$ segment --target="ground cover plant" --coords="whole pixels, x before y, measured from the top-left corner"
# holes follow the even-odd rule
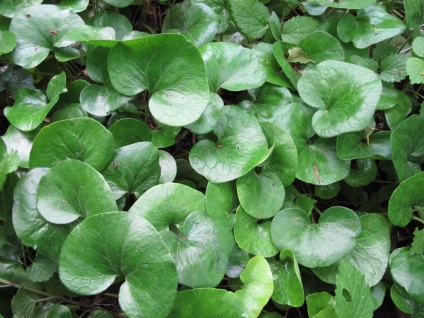
[[[0,101],[3,111],[0,120],[0,317],[92,318],[127,317],[269,317],[424,317],[424,173],[422,167],[424,152],[424,3],[420,0],[307,0],[187,0],[183,1],[101,0],[0,0]]]

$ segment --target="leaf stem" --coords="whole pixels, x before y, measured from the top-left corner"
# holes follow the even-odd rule
[[[412,220],[413,219],[423,224],[424,224],[424,220],[423,220],[420,218],[416,216],[412,216]]]

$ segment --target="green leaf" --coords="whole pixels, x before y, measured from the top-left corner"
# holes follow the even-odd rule
[[[307,267],[320,267],[329,266],[341,258],[354,248],[355,244],[354,238],[360,234],[360,223],[356,214],[349,209],[342,207],[332,207],[323,212],[317,224],[312,224],[307,213],[299,208],[290,208],[280,211],[274,218],[271,225],[271,233],[274,244],[281,250],[287,248],[292,250],[298,262]]]
[[[34,80],[30,73],[26,70],[17,65],[10,64],[0,70],[0,92],[4,91],[12,97],[15,98],[20,89],[26,88],[31,89],[35,89],[33,84]]]
[[[248,263],[246,267],[241,274],[240,278],[243,283],[243,287],[235,293],[244,305],[247,313],[247,317],[250,318],[257,317],[260,313],[262,309],[268,302],[273,292],[274,287],[272,273],[268,263],[265,258],[258,256],[254,256]]]
[[[129,21],[127,17],[114,11],[110,10],[102,10],[87,20],[86,23],[88,25],[100,28],[103,27],[110,27],[115,30],[116,38],[117,40],[121,40],[133,30],[131,22]]]
[[[219,217],[227,217],[232,212],[235,207],[236,201],[236,194],[233,188],[233,184],[229,182],[216,184],[217,183],[208,182],[205,195],[206,195],[205,199],[206,207],[207,212],[211,215]]]
[[[169,317],[182,318],[191,317],[214,318],[218,317],[227,318],[239,318],[246,317],[246,311],[240,299],[233,293],[222,289],[206,288],[197,288],[195,289],[179,291],[172,311]],[[212,312],[211,308],[215,309]]]
[[[160,172],[159,183],[168,183],[173,182],[176,176],[177,172],[177,166],[174,157],[167,152],[165,151],[159,150],[159,160]]]
[[[181,129],[181,127],[175,127],[169,126],[162,124],[156,122],[154,130],[151,131],[152,137],[152,143],[158,148],[163,148],[168,147],[174,145],[176,141],[175,138],[177,136]]]
[[[424,254],[414,254],[406,248],[398,248],[391,253],[390,260],[390,271],[394,281],[406,290],[411,299],[422,304],[424,301],[424,292],[422,288],[424,281]]]
[[[11,107],[6,107],[4,111],[5,115],[12,125],[21,130],[25,131],[29,131],[33,130],[39,126],[59,99],[60,94],[66,92],[66,76],[64,72],[52,78],[49,83],[47,89],[47,96],[49,100],[47,104],[47,99],[41,91],[29,89],[23,89],[19,91],[14,105]]]
[[[234,230],[235,239],[239,247],[253,255],[259,255],[265,257],[271,257],[277,254],[279,250],[275,247],[271,237],[271,222],[269,221],[258,223],[258,220],[245,212],[240,205],[237,209]]]
[[[190,124],[198,119],[206,107],[209,99],[209,94],[204,66],[200,55],[193,43],[188,41],[180,35],[174,34],[162,34],[137,39],[120,43],[112,48],[108,57],[108,70],[112,84],[117,91],[125,95],[134,95],[148,89],[150,95],[149,108],[153,116],[162,123],[172,126],[181,126]]]
[[[107,48],[115,45],[120,42],[116,38],[115,30],[110,27],[95,27],[87,25],[83,25],[72,29],[55,45],[60,48],[68,46],[71,42],[80,42],[86,44],[102,46]]]
[[[422,230],[415,229],[413,235],[414,233],[413,243],[412,241],[410,252],[413,254],[420,254],[424,253],[424,232],[423,228]]]
[[[136,143],[116,149],[114,157],[107,167],[101,172],[112,190],[115,200],[126,194],[134,193],[138,197],[159,182],[160,173],[159,160],[159,151],[149,142]]]
[[[336,182],[338,183],[333,183],[325,186],[315,185],[315,196],[318,196],[320,199],[327,200],[334,198],[339,193],[341,188],[340,183]]]
[[[241,32],[254,39],[258,39],[262,37],[265,33],[268,28],[268,21],[270,16],[266,7],[261,3],[257,0],[230,0],[231,13],[238,27],[240,28]]]
[[[237,190],[239,201],[245,212],[259,219],[266,219],[274,216],[281,208],[283,204],[285,195],[284,187],[278,176],[270,172],[263,172],[259,174],[252,170],[248,173],[237,180]]]
[[[47,281],[52,278],[54,274],[58,269],[58,265],[56,260],[37,254],[37,255],[34,261],[26,270],[27,276],[34,282],[43,282]]]
[[[177,28],[185,38],[199,47],[205,44],[213,41],[218,31],[220,19],[213,9],[206,4],[200,3],[192,4],[188,1],[187,1],[173,5],[168,11],[162,24],[162,33],[172,32]]]
[[[370,6],[374,4],[375,4],[376,0],[341,0],[336,2],[325,0],[313,0],[315,1],[320,4],[320,5],[334,8],[349,9],[362,9]]]
[[[84,11],[87,7],[89,3],[89,0],[61,0],[59,4],[57,5],[61,8],[66,9],[70,8],[74,13],[76,13]]]
[[[402,92],[386,84],[387,85],[383,85],[382,95],[381,96],[376,109],[379,110],[387,110],[392,108],[398,103],[401,96]]]
[[[311,33],[307,35],[300,41],[299,46],[307,56],[309,60],[316,64],[320,63],[327,60],[344,61],[344,54],[343,49],[339,41],[328,33],[319,31]],[[289,59],[288,61],[292,63]]]
[[[76,103],[67,106],[55,112],[50,118],[50,123],[68,119],[72,119],[79,118],[88,117],[88,115],[86,111],[82,108],[80,104]]]
[[[261,162],[268,150],[266,139],[257,120],[253,115],[246,112],[241,108],[236,106],[226,106],[223,110],[222,114],[214,131],[219,140],[216,144],[212,141],[208,140],[202,140],[195,144],[191,150],[189,156],[192,168],[212,182],[219,183],[236,179],[244,175]]]
[[[404,1],[405,15],[406,25],[408,28],[413,30],[414,37],[416,37],[420,35],[422,35],[422,30],[421,28],[424,23],[424,5],[421,0],[411,0],[409,1]]]
[[[297,88],[297,83],[301,77],[301,74],[290,65],[285,56],[286,48],[284,44],[280,42],[277,42],[273,44],[273,52],[276,59],[281,68],[294,87]]]
[[[31,6],[39,5],[44,1],[40,0],[28,0],[24,1],[6,0],[2,0],[1,2],[0,11],[0,15],[2,15],[9,18],[13,18],[14,15],[21,10]]]
[[[145,123],[139,120],[134,119],[130,118],[124,118],[115,122],[109,129],[112,134],[114,138],[115,147],[118,148],[144,141],[151,141],[152,135],[150,130]]]
[[[424,37],[422,36],[415,38],[412,44],[413,50],[416,55],[420,57],[424,58]]]
[[[336,314],[340,317],[363,318],[369,318],[373,317],[374,303],[370,290],[367,286],[363,277],[357,269],[346,261],[343,260],[340,262],[339,273],[336,277],[335,306]]]
[[[56,304],[51,310],[48,315],[47,318],[73,318],[72,313],[69,308],[63,305]]]
[[[174,262],[177,268],[179,283],[191,287],[215,287],[220,283],[224,276],[226,271],[229,258],[234,245],[234,240],[232,232],[225,220],[208,215],[205,211],[194,211],[187,216],[183,223],[172,229],[172,232],[166,232],[162,234],[165,241],[169,245]]]
[[[77,14],[73,14],[71,10],[63,10],[57,6],[51,5],[39,5],[26,8],[18,12],[14,15],[10,25],[10,30],[16,34],[17,38],[17,44],[10,56],[12,62],[26,68],[32,68],[40,64],[48,55],[50,51],[53,51],[56,43],[60,42],[61,38],[73,28],[84,25],[84,21]],[[74,44],[71,41],[68,46]]]
[[[366,48],[374,44],[401,34],[406,30],[406,27],[401,20],[387,12],[383,3],[379,3],[359,11],[356,17],[350,14],[344,15],[340,20],[337,27],[337,32],[340,39],[345,42],[353,42],[354,46],[358,48]]]
[[[318,318],[335,317],[334,307],[335,303],[334,297],[326,292],[318,292],[316,293],[310,294],[306,296],[307,309],[309,317]]]
[[[37,251],[52,258],[57,258],[61,250],[63,244],[67,236],[75,224],[65,225],[58,225],[47,222],[37,210],[36,201],[36,197],[40,180],[49,170],[44,168],[34,168],[19,180],[14,192],[13,219],[13,223],[16,234],[23,244],[36,248]]]
[[[41,317],[46,316],[50,310],[54,305],[50,302],[43,302],[39,300],[44,296],[38,295],[25,290],[26,289],[19,289],[18,293],[13,297],[12,302],[12,310],[15,317]]]
[[[205,210],[205,196],[201,192],[184,185],[175,183],[168,183],[161,185],[156,185],[144,193],[133,205],[128,212],[133,213],[146,219],[159,231],[164,231],[169,229],[169,226],[179,224],[183,222],[191,212],[198,210]]]
[[[3,31],[5,32],[0,31],[0,55],[8,53],[12,51],[16,45],[16,36],[13,32],[7,31]]]
[[[398,82],[404,80],[407,75],[406,67],[407,65],[407,58],[405,55],[397,54],[393,54],[383,59],[381,63],[380,72],[380,77],[382,81],[389,82]]]
[[[114,154],[114,144],[112,134],[96,121],[88,118],[79,118],[77,119],[64,120],[49,125],[43,128],[36,137],[30,155],[30,167],[50,167],[63,160],[70,159],[80,160],[90,165],[100,172],[112,159]]]
[[[395,281],[390,290],[390,294],[391,298],[396,306],[398,308],[403,312],[409,314],[413,314],[414,310],[415,303],[410,297],[403,287],[399,286]]]
[[[351,167],[349,174],[344,180],[347,184],[353,187],[360,187],[368,185],[375,180],[378,171],[377,166],[374,160],[368,159],[359,159],[354,162],[355,166]]]
[[[382,158],[391,159],[391,149],[390,142],[391,132],[385,131],[378,132],[368,136],[368,130],[344,134],[337,137],[337,154],[340,158],[345,160],[362,159],[378,159]],[[369,139],[369,143],[368,145],[367,135]]]
[[[304,292],[298,264],[292,250],[286,249],[280,253],[279,261],[273,261],[269,263],[273,275],[274,283],[274,291],[272,297],[273,300],[279,304],[288,305],[292,307],[299,307],[303,305],[304,301]]]
[[[355,247],[343,258],[346,260],[360,271],[364,277],[366,283],[370,286],[376,285],[383,277],[388,265],[390,249],[390,232],[388,223],[385,218],[377,214],[368,214],[360,217],[359,219],[361,223],[362,230],[359,236],[355,240]]]
[[[290,63],[295,63],[306,64],[310,62],[313,62],[303,50],[301,47],[293,47],[288,50],[288,56],[287,61]]]
[[[109,78],[107,70],[107,56],[109,52],[109,48],[99,47],[94,47],[88,52],[86,60],[86,71],[89,77],[93,80],[97,82],[102,83],[106,82]]]
[[[406,70],[412,84],[419,84],[424,83],[424,59],[416,58],[417,57],[412,57],[408,59],[406,66]]]
[[[262,168],[264,172],[268,172],[276,174],[285,187],[286,186],[290,185],[295,179],[298,162],[298,159],[296,147],[293,141],[288,133],[273,123],[266,122],[262,122],[261,125],[263,131],[267,139],[268,145],[274,145],[274,148],[269,158],[265,162]]]
[[[375,73],[365,68],[344,62],[332,61],[324,61],[316,66],[314,69],[302,76],[298,83],[299,94],[304,101],[311,106],[319,110],[314,114],[312,121],[312,125],[315,131],[319,136],[327,138],[348,132],[357,131],[365,128],[373,117],[382,89],[382,84]]]
[[[236,244],[235,244],[231,253],[226,272],[226,276],[230,278],[238,278],[245,267],[246,267],[249,260],[249,253],[242,249]]]
[[[283,26],[281,38],[282,38],[283,42],[286,42],[294,44],[299,44],[302,39],[309,34],[317,30],[319,23],[318,21],[311,17],[303,16],[296,16],[286,21]]]
[[[204,45],[200,48],[200,52],[205,65],[209,82],[209,87],[211,92],[217,92],[220,87],[230,91],[240,91],[248,89],[260,87],[264,84],[266,77],[266,72],[255,52],[249,49],[233,43],[221,42],[215,42]],[[255,77],[250,75],[255,73]]]
[[[405,227],[411,220],[414,211],[421,211],[421,207],[424,203],[424,194],[421,190],[421,187],[424,183],[424,172],[421,172],[401,182],[392,194],[389,201],[388,214],[390,221],[393,225]]]
[[[393,131],[390,139],[393,155],[393,163],[400,181],[402,181],[420,172],[421,172],[421,159],[424,154],[424,117],[413,115],[399,124]]]
[[[135,1],[133,0],[105,0],[104,2],[111,5],[115,7],[122,8],[126,7],[130,5]]]
[[[298,159],[298,168],[296,176],[299,179],[305,182],[317,185],[327,185],[342,180],[349,174],[350,168],[350,162],[345,160],[341,160],[337,155],[336,151],[335,140],[331,139],[318,138],[317,140],[312,143],[307,145],[299,150]]]
[[[17,170],[19,166],[20,160],[18,153],[15,151],[8,153],[2,154],[2,157],[0,163],[0,191],[3,190],[3,187],[6,181],[7,175]]]
[[[56,224],[68,224],[80,218],[100,213],[108,212],[118,210],[112,193],[108,185],[101,174],[86,163],[76,160],[65,160],[52,167],[49,172],[41,178],[37,195],[37,208],[40,213],[48,222]]]
[[[398,91],[398,103],[394,106],[388,110],[385,111],[385,116],[388,126],[393,130],[402,122],[411,111],[412,109],[412,105],[410,97],[406,94],[402,92]]]
[[[209,101],[207,106],[199,118],[195,122],[191,124],[186,126],[191,132],[198,134],[205,134],[211,132],[216,125],[222,112],[224,105],[222,98],[217,94],[211,93]]]
[[[164,317],[170,312],[176,295],[177,279],[177,274],[168,249],[159,234],[149,222],[135,215],[121,212],[112,212],[92,216],[86,219],[75,228],[68,237],[62,249],[59,261],[59,272],[61,281],[70,290],[81,295],[94,295],[102,292],[114,283],[115,279],[125,277],[125,281],[121,286],[119,292],[119,302],[122,309],[128,316],[147,317]],[[97,257],[101,254],[105,257]]]

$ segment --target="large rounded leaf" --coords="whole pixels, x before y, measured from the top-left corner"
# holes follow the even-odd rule
[[[424,192],[422,191],[424,184],[424,171],[418,174],[400,183],[400,184],[393,193],[389,201],[388,214],[390,222],[394,225],[404,227],[411,221],[414,211],[422,211],[422,207],[424,204]]]
[[[350,161],[341,160],[336,154],[335,139],[329,139],[319,138],[312,143],[307,145],[299,152],[298,159],[298,168],[296,176],[299,179],[305,182],[317,185],[328,185],[343,179],[349,174],[350,166]]]
[[[100,173],[86,163],[75,160],[65,160],[52,167],[50,171],[41,179],[37,195],[37,209],[48,222],[56,224],[65,224],[70,223],[80,218],[100,213],[108,212],[118,210],[110,188]]]
[[[131,144],[146,141],[151,141],[152,137],[151,131],[145,123],[139,120],[131,118],[124,118],[115,122],[109,129],[112,134],[114,138],[115,146],[117,148],[123,147]]]
[[[111,49],[108,59],[108,69],[112,84],[119,93],[131,96],[148,90],[150,95],[149,108],[155,118],[165,124],[172,126],[182,126],[190,124],[199,118],[208,103],[209,95],[205,68],[199,52],[192,42],[187,41],[183,36],[175,34],[161,34],[119,43]]]
[[[266,139],[256,118],[251,114],[239,107],[235,106],[226,106],[214,130],[219,139],[218,143],[208,140],[202,140],[193,146],[189,156],[191,164],[196,171],[207,178],[211,182],[219,183],[237,179],[248,172],[262,161],[266,154],[268,149]]]
[[[357,131],[365,128],[372,118],[382,91],[382,85],[380,80],[376,74],[370,70],[359,66],[343,62],[333,61],[324,61],[316,66],[313,70],[304,74],[298,83],[299,94],[306,103],[315,108],[319,109],[314,115],[312,121],[312,125],[315,131],[319,136],[329,138],[347,132]]]
[[[237,180],[237,191],[240,203],[245,211],[252,216],[260,219],[264,219],[272,217],[280,210],[283,205],[285,194],[284,186],[278,177],[273,173],[265,172],[258,174],[253,170]]]
[[[278,250],[275,246],[271,238],[271,223],[270,221],[258,223],[259,220],[246,213],[241,206],[239,206],[236,213],[236,218],[234,228],[234,233],[235,239],[239,247],[251,254],[266,257],[271,257],[277,254]]]
[[[164,317],[170,312],[176,295],[177,281],[177,274],[168,249],[158,233],[151,224],[144,219],[132,214],[120,212],[113,212],[92,216],[86,219],[75,228],[68,237],[63,247],[59,262],[59,272],[61,281],[70,290],[81,295],[94,295],[103,291],[113,284],[117,278],[125,278],[125,282],[121,285],[119,293],[119,302],[126,315],[133,317]]]
[[[386,12],[383,2],[372,6],[368,7],[360,11],[359,12],[356,17],[350,14],[344,15],[340,20],[337,27],[337,32],[341,40],[345,42],[349,42],[352,41],[356,48],[366,48],[374,44],[401,34],[405,31],[406,27],[402,21],[393,15]]]
[[[214,287],[218,285],[224,277],[227,267],[230,255],[234,245],[234,241],[232,232],[225,219],[210,216],[204,211],[195,211],[190,213],[182,224],[173,228],[173,232],[168,232],[162,233],[164,240],[169,245],[174,262],[177,268],[179,283],[191,287]]]
[[[395,282],[404,288],[412,299],[420,303],[424,303],[424,290],[422,287],[424,284],[424,254],[414,254],[405,248],[399,248],[392,252],[390,259],[390,271]]]
[[[114,153],[114,144],[112,134],[96,121],[88,118],[73,119],[60,121],[43,128],[36,137],[30,155],[30,167],[50,167],[63,160],[70,159],[80,160],[86,162],[97,170],[101,170],[112,160]]]
[[[63,10],[57,6],[51,5],[39,5],[23,9],[14,15],[10,27],[10,31],[14,32],[17,36],[17,45],[10,56],[12,62],[26,68],[31,68],[36,66],[42,62],[47,56],[49,52],[55,50],[54,45],[60,41],[63,36],[73,28],[84,25],[82,18],[75,14],[70,10]],[[68,45],[74,44],[71,41]]]
[[[240,279],[243,283],[242,288],[235,293],[245,306],[248,318],[254,318],[258,316],[263,308],[268,302],[273,292],[274,287],[272,273],[268,263],[266,259],[260,256],[254,256],[248,263],[246,267],[240,275]]]
[[[343,49],[339,41],[328,33],[319,31],[317,32],[313,32],[304,37],[300,42],[299,46],[303,51],[307,58],[314,63],[318,64],[326,60],[331,60],[344,61],[344,54]]]
[[[266,72],[257,55],[251,50],[235,44],[226,42],[215,42],[204,45],[200,49],[206,68],[209,80],[209,87],[212,92],[217,92],[220,87],[231,91],[240,91],[252,88],[260,87],[265,82]]]
[[[412,115],[397,126],[392,133],[390,143],[392,148],[393,158],[393,162],[400,181],[402,181],[420,172],[421,172],[421,166],[422,158],[424,155],[424,118],[417,115]]]
[[[14,201],[12,218],[15,231],[19,239],[26,245],[35,248],[39,252],[52,258],[56,258],[60,255],[61,248],[67,236],[73,228],[74,224],[64,225],[58,225],[47,222],[37,210],[36,201],[36,195],[39,187],[40,179],[50,170],[45,168],[35,168],[30,171],[20,179],[14,191]]]
[[[149,142],[136,143],[116,149],[116,153],[112,161],[102,172],[103,175],[111,188],[115,198],[118,199],[128,193],[133,193],[138,197],[143,193],[158,183],[160,175],[159,156],[159,151]]]
[[[181,318],[195,317],[210,318],[214,318],[218,317],[223,318],[239,318],[246,317],[245,309],[240,299],[233,293],[222,289],[204,288],[195,288],[197,289],[183,290],[177,293],[177,297],[171,313],[168,317]]]
[[[197,46],[199,47],[207,43],[212,42],[217,33],[220,21],[219,17],[212,8],[207,5],[202,3],[192,4],[188,1],[187,1],[171,6],[162,24],[162,31],[163,33],[175,31],[177,28],[185,38],[193,42]]]
[[[187,186],[182,184],[172,183],[166,183],[166,184],[154,186],[142,195],[134,204],[129,211],[145,218],[159,231],[163,231],[168,229],[170,225],[175,225],[183,222],[191,212],[198,210],[205,210],[205,197],[203,193]]]
[[[330,265],[340,259],[351,250],[354,248],[355,244],[354,238],[360,234],[361,228],[358,216],[352,210],[342,207],[331,207],[325,211],[321,216],[318,223],[312,225],[307,213],[301,209],[295,208],[290,208],[280,211],[274,218],[271,225],[271,232],[273,241],[277,248],[282,249],[288,248],[292,250],[298,262],[307,267],[322,267]]]

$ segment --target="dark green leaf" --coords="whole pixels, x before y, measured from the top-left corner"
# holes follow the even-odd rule
[[[354,248],[355,244],[354,238],[360,234],[360,223],[356,214],[349,209],[342,207],[331,207],[322,214],[317,224],[312,224],[307,213],[299,208],[290,208],[280,211],[274,218],[271,225],[271,229],[272,239],[277,248],[282,249],[288,248],[292,250],[298,262],[307,267],[324,267],[332,264],[341,258]]]
[[[130,118],[124,118],[115,122],[109,129],[112,134],[114,138],[115,147],[120,148],[132,144],[145,141],[151,141],[152,137],[150,130],[145,123],[139,120],[134,119]]]
[[[422,26],[424,23],[424,5],[421,0],[410,0],[408,1],[404,1],[405,13],[406,26],[410,29],[412,29],[415,37],[419,35],[422,35]]]
[[[125,95],[134,95],[146,90],[150,92],[149,108],[155,118],[165,124],[172,126],[181,126],[190,124],[199,118],[207,105],[209,97],[205,69],[200,55],[193,43],[188,41],[180,35],[174,34],[161,34],[120,43],[111,49],[108,59],[108,69],[111,81],[116,90]]]
[[[202,140],[193,146],[189,156],[192,167],[199,173],[212,182],[220,183],[236,179],[244,175],[261,162],[267,153],[268,149],[266,139],[256,118],[251,114],[245,112],[241,107],[233,106],[225,107],[216,127],[215,126],[214,132],[219,139],[218,143],[208,140]]]
[[[63,160],[70,159],[74,159],[83,161],[100,171],[112,160],[114,153],[114,144],[112,134],[96,121],[88,118],[79,118],[77,119],[64,120],[49,125],[43,128],[36,137],[30,155],[30,167],[50,167]]]
[[[29,292],[24,289],[20,289],[17,294],[13,297],[12,302],[12,310],[15,317],[47,317],[48,313],[54,305],[50,302],[43,302],[39,300],[46,296],[39,295]]]
[[[368,159],[359,159],[355,161],[354,160],[355,166],[351,168],[349,174],[344,180],[347,184],[353,187],[360,187],[365,186],[369,184],[374,181],[377,175],[378,169],[377,171],[377,166],[374,160]]]

